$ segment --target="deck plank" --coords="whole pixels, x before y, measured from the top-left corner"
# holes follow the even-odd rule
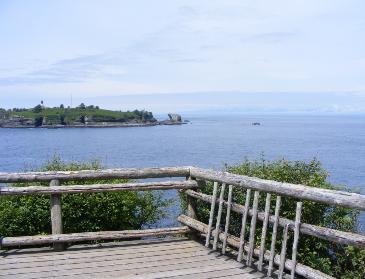
[[[151,241],[145,240],[128,243],[124,242],[120,244],[113,243],[112,245],[104,244],[97,246],[87,246],[83,245],[73,247],[68,250],[60,252],[55,252],[48,249],[28,249],[8,251],[0,255],[1,266],[0,273],[0,278],[15,278],[20,279],[43,278],[61,278],[65,279],[80,278],[99,278],[152,279],[162,278],[171,279],[192,279],[225,278],[230,279],[241,278],[245,279],[254,278],[265,278],[263,274],[250,267],[246,267],[242,264],[218,252],[214,252],[196,241],[185,239],[181,240],[177,239],[169,241]]]

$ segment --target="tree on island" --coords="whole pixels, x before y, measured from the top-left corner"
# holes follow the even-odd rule
[[[86,107],[84,103],[82,103],[77,107],[80,109],[86,109]]]
[[[83,115],[81,115],[79,120],[81,120],[79,121],[83,124],[85,124],[85,116]]]
[[[35,113],[40,113],[42,111],[42,107],[39,103],[39,105],[36,106],[31,110]]]
[[[35,127],[39,127],[42,126],[43,122],[43,118],[42,116],[39,116],[35,117],[34,121],[34,125]]]

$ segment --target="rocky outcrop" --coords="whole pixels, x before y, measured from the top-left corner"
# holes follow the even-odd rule
[[[34,120],[30,118],[26,118],[21,116],[12,116],[8,118],[0,118],[0,127],[34,127]]]
[[[118,121],[112,122],[100,121],[96,121],[91,117],[83,117],[83,120],[71,122],[66,124],[61,122],[60,118],[50,117],[45,117],[41,116],[33,119],[15,115],[14,116],[6,117],[7,116],[0,117],[0,128],[30,128],[34,127],[39,128],[73,128],[93,127],[97,128],[110,127],[141,127],[145,126],[168,125],[176,125],[187,124],[188,121],[182,121],[181,115],[177,114],[170,113],[168,115],[169,119],[161,121],[158,121],[154,119],[146,121],[141,122],[136,119],[131,119],[127,121]]]
[[[169,113],[168,116],[171,122],[182,122],[182,118],[181,115],[172,113]]]

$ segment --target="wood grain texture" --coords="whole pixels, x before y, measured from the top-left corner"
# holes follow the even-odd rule
[[[159,229],[133,230],[117,231],[88,232],[80,233],[63,234],[47,235],[25,236],[15,237],[6,237],[2,239],[2,246],[5,247],[23,246],[32,245],[40,245],[52,243],[74,242],[78,242],[100,240],[132,239],[134,238],[149,237],[153,237],[169,235],[180,234],[185,234],[191,232],[190,228],[186,227],[163,228]]]
[[[321,272],[309,267],[299,263],[296,266],[296,273],[306,278],[313,279],[334,279],[334,278]],[[206,234],[208,230],[208,226],[201,222],[184,215],[180,215],[178,218],[179,222],[194,229],[199,231],[204,234]],[[228,235],[227,240],[227,244],[235,248],[240,248],[240,241],[238,237],[230,235]],[[292,269],[292,262],[290,259],[286,259],[285,263],[285,267],[288,271]],[[276,266],[280,266],[280,255],[276,254],[273,261]],[[264,255],[264,260],[267,261],[269,260],[269,251],[266,251]],[[257,258],[260,252],[259,249],[254,249],[253,253]],[[222,241],[224,237],[224,233],[220,233],[219,237]],[[249,248],[247,244],[243,247],[246,252]]]
[[[213,187],[213,192],[211,198],[211,205],[209,219],[208,230],[206,235],[206,239],[205,246],[208,247],[209,245],[211,233],[213,222],[215,207],[216,202],[212,202],[216,200],[218,184],[217,182],[214,182]]]
[[[90,247],[86,245],[70,257],[67,252],[38,252],[35,248],[32,257],[26,257],[29,261],[25,263],[15,262],[3,262],[0,271],[0,278],[14,279],[47,278],[73,278],[77,279],[90,278],[108,278],[153,279],[162,278],[197,279],[220,278],[234,279],[239,278],[245,279],[256,278],[262,278],[264,275],[229,258],[207,249],[202,245],[190,240],[180,241],[162,242],[160,246],[158,241],[151,242],[145,241],[134,241],[133,246],[118,247]],[[22,253],[16,252],[19,257]],[[40,257],[47,260],[40,260]]]
[[[131,168],[96,170],[67,171],[36,172],[16,173],[8,173],[0,172],[0,183],[32,182],[50,181],[56,179],[63,181],[93,179],[139,179],[150,178],[173,177],[186,177],[190,175],[190,167],[163,167],[159,168]]]
[[[289,225],[286,225],[283,230],[283,236],[281,252],[280,257],[279,271],[279,275],[278,278],[281,279],[283,278],[284,271],[285,267],[286,253],[288,237],[288,233]],[[293,267],[295,268],[295,264]]]
[[[55,187],[36,186],[20,187],[8,187],[0,188],[0,195],[34,195],[57,194],[65,194],[88,193],[108,192],[131,191],[165,190],[176,189],[192,189],[198,187],[197,181],[192,180],[186,181],[168,181],[156,182],[134,183],[112,184],[102,184],[80,185],[59,186]],[[57,179],[52,181],[58,181]]]
[[[62,198],[60,194],[53,194],[50,196],[51,218],[51,223],[52,233],[53,235],[58,234],[62,234],[63,232],[62,211]],[[50,189],[56,189],[60,186],[60,181],[58,180],[51,180],[50,183]],[[59,251],[64,249],[64,244],[60,243],[54,243],[53,246],[55,250]]]
[[[246,262],[249,267],[252,264],[253,250],[255,246],[255,237],[256,231],[257,215],[258,205],[260,193],[259,191],[255,191],[254,195],[253,208],[253,214],[251,220],[250,228],[249,243],[249,249],[247,254],[247,258]]]
[[[251,195],[251,189],[248,189],[246,192],[245,206],[244,207],[242,214],[241,226],[240,235],[240,242],[238,254],[237,259],[237,261],[241,262],[243,258],[244,247],[245,241],[245,235],[247,218],[249,210],[250,199]]]
[[[216,226],[213,243],[213,250],[215,250],[217,249],[217,245],[220,228],[221,219],[223,208],[224,196],[226,185],[227,184],[222,184],[220,192],[219,203],[218,211],[216,221]]]
[[[275,211],[273,227],[272,237],[270,249],[269,260],[268,272],[268,276],[271,276],[274,262],[275,252],[276,245],[277,231],[279,222],[279,218],[281,203],[281,196],[277,196],[276,199]]]
[[[292,251],[292,262],[294,267],[291,272],[291,279],[294,279],[295,277],[295,267],[297,263],[297,251],[299,239],[300,229],[301,218],[302,210],[302,202],[297,202],[296,211],[295,225],[294,232],[294,237]]]
[[[262,267],[265,249],[266,236],[267,232],[268,220],[269,219],[270,207],[271,195],[269,192],[266,196],[265,204],[265,208],[263,224],[261,237],[260,248],[260,252],[258,266],[258,270],[261,271],[262,271]]]
[[[224,234],[225,236],[222,243],[222,254],[225,254],[227,242],[227,237],[229,229],[230,219],[231,205],[232,201],[233,187],[232,185],[229,185],[228,199],[227,202],[227,211],[226,216],[225,229]]]
[[[365,235],[354,233],[341,231],[332,229],[309,224],[301,223],[300,229],[300,233],[316,237],[344,245],[352,245],[358,247],[365,247]],[[185,193],[191,196],[209,203],[211,202],[211,196],[191,190],[187,190]],[[283,227],[287,224],[289,224],[289,229],[293,230],[295,226],[295,222],[291,220],[284,218],[280,217],[278,220],[278,224]],[[236,203],[232,203],[231,210],[241,214],[245,212],[245,207],[241,205]],[[258,212],[258,219],[263,221],[265,217],[265,212]],[[275,216],[270,214],[269,219],[269,223],[274,224],[275,222]],[[248,213],[250,217],[253,213],[251,208]],[[216,203],[220,202],[216,198]],[[227,204],[225,201],[225,207]]]
[[[365,210],[365,195],[362,195],[354,193],[319,188],[296,184],[285,183],[251,177],[224,172],[220,172],[198,168],[190,168],[190,176],[211,181],[215,181],[232,185],[246,189],[249,188],[253,190],[276,194],[278,195],[292,197],[304,200],[319,202],[325,204],[335,205],[358,209]]]

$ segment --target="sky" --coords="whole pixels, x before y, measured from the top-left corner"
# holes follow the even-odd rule
[[[112,109],[145,109],[157,112],[219,111],[262,112],[351,113],[365,113],[365,0],[257,0],[253,1],[239,0],[162,1],[84,0],[43,1],[31,0],[0,0],[0,107],[31,107],[43,100],[47,106],[55,106],[61,103],[74,106],[80,103],[95,104]]]

